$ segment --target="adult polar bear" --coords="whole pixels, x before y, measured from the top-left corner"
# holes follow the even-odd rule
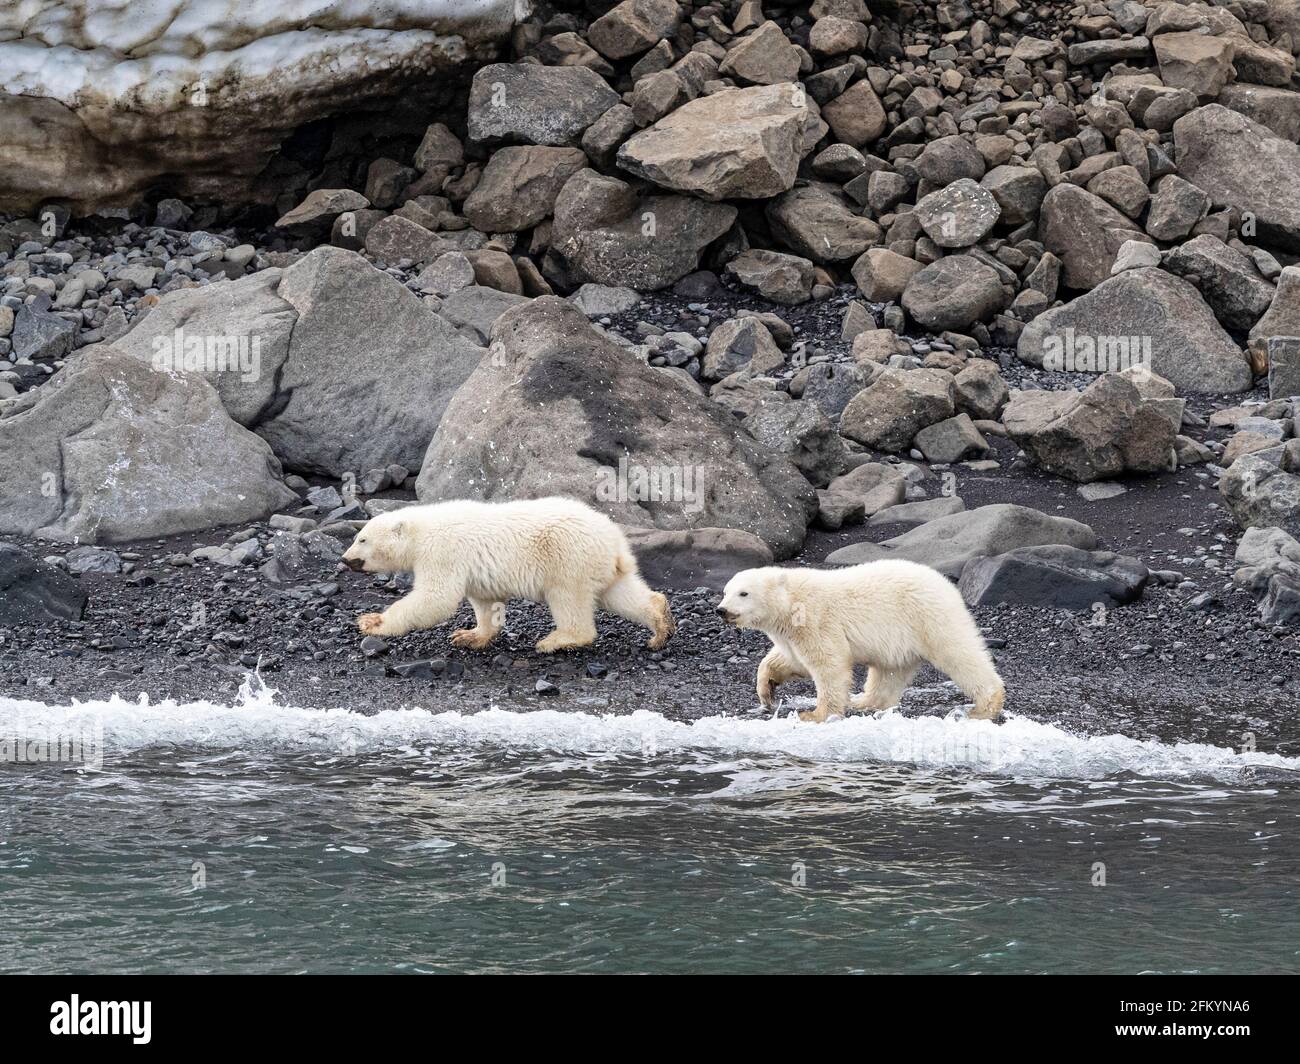
[[[462,500],[403,508],[376,516],[362,528],[342,558],[352,569],[369,572],[412,572],[414,579],[412,592],[380,614],[362,614],[357,624],[365,635],[397,636],[446,621],[467,597],[475,611],[476,627],[453,632],[452,644],[477,650],[486,647],[501,630],[505,600],[518,597],[547,603],[556,629],[535,645],[541,653],[588,645],[595,640],[594,610],[597,605],[651,629],[650,649],[662,648],[676,628],[665,596],[652,591],[640,577],[637,563],[621,530],[608,518],[580,502],[562,497],[495,503]]]
[[[803,720],[823,721],[848,709],[886,709],[896,704],[922,662],[926,660],[952,678],[975,703],[971,718],[995,719],[1001,711],[1005,689],[979,632],[959,592],[943,575],[926,566],[903,560],[884,560],[833,570],[766,568],[746,570],[735,575],[726,586],[717,612],[737,627],[761,630],[774,644],[758,668],[757,687],[760,702],[770,707],[774,687],[795,676],[809,676],[817,688],[815,710],[799,714]],[[850,697],[854,664],[870,666],[862,695]]]

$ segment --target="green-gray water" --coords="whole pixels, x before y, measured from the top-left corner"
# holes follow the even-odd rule
[[[6,764],[0,775],[0,966],[4,971],[331,972],[1240,972],[1300,970],[1299,763],[1285,758],[1109,737],[1083,737],[1021,719],[1004,725],[893,715],[818,725],[730,716],[682,725],[648,712],[620,718],[557,712],[466,715],[413,710],[368,717],[278,706],[263,692],[235,707],[107,702],[70,710],[0,699],[11,732],[97,727],[103,735],[103,768],[87,772],[56,764]]]

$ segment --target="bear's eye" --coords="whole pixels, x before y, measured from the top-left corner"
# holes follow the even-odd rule
[[[747,591],[743,591],[739,593],[739,597],[748,597],[748,593]]]

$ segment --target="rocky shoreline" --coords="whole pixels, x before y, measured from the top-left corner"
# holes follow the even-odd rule
[[[45,197],[0,224],[0,693],[51,700],[119,694],[227,699],[251,667],[300,705],[573,706],[620,712],[652,706],[682,717],[749,710],[760,639],[720,628],[711,601],[728,573],[758,563],[843,564],[891,555],[929,563],[956,581],[996,648],[1014,711],[1083,728],[1237,744],[1247,731],[1292,745],[1300,612],[1300,264],[1300,97],[1294,72],[1300,25],[1281,5],[1140,3],[1022,6],[1014,0],[888,5],[841,0],[788,5],[630,0],[611,6],[542,5],[490,41],[444,108],[404,133],[360,139],[345,124],[312,126],[319,151],[268,163],[274,202],[210,202],[135,174],[133,201],[105,208],[94,191]],[[352,619],[396,592],[343,570],[339,554],[367,516],[414,501],[568,494],[596,504],[627,529],[649,579],[671,591],[682,634],[662,653],[641,652],[629,627],[606,620],[591,652],[547,660],[530,650],[541,613],[526,606],[494,654],[452,651],[442,629],[382,645],[360,640]],[[910,705],[941,713],[956,694],[920,687]]]

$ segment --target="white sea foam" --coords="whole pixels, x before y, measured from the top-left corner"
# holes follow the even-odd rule
[[[1016,716],[1002,723],[893,713],[812,724],[789,717],[715,716],[681,723],[645,709],[623,716],[551,710],[520,713],[496,708],[474,713],[393,708],[369,716],[342,709],[316,709],[277,705],[274,691],[256,683],[246,684],[236,705],[112,698],[61,707],[0,697],[0,738],[19,740],[58,731],[102,734],[105,755],[167,746],[193,750],[238,750],[348,756],[425,749],[469,750],[487,748],[580,755],[672,756],[679,753],[750,757],[782,757],[812,762],[909,764],[932,769],[949,768],[1016,777],[1099,779],[1122,773],[1161,778],[1204,776],[1233,779],[1251,768],[1300,773],[1300,759],[1258,752],[1242,753],[1220,746],[1133,739],[1122,735],[1086,736]]]

